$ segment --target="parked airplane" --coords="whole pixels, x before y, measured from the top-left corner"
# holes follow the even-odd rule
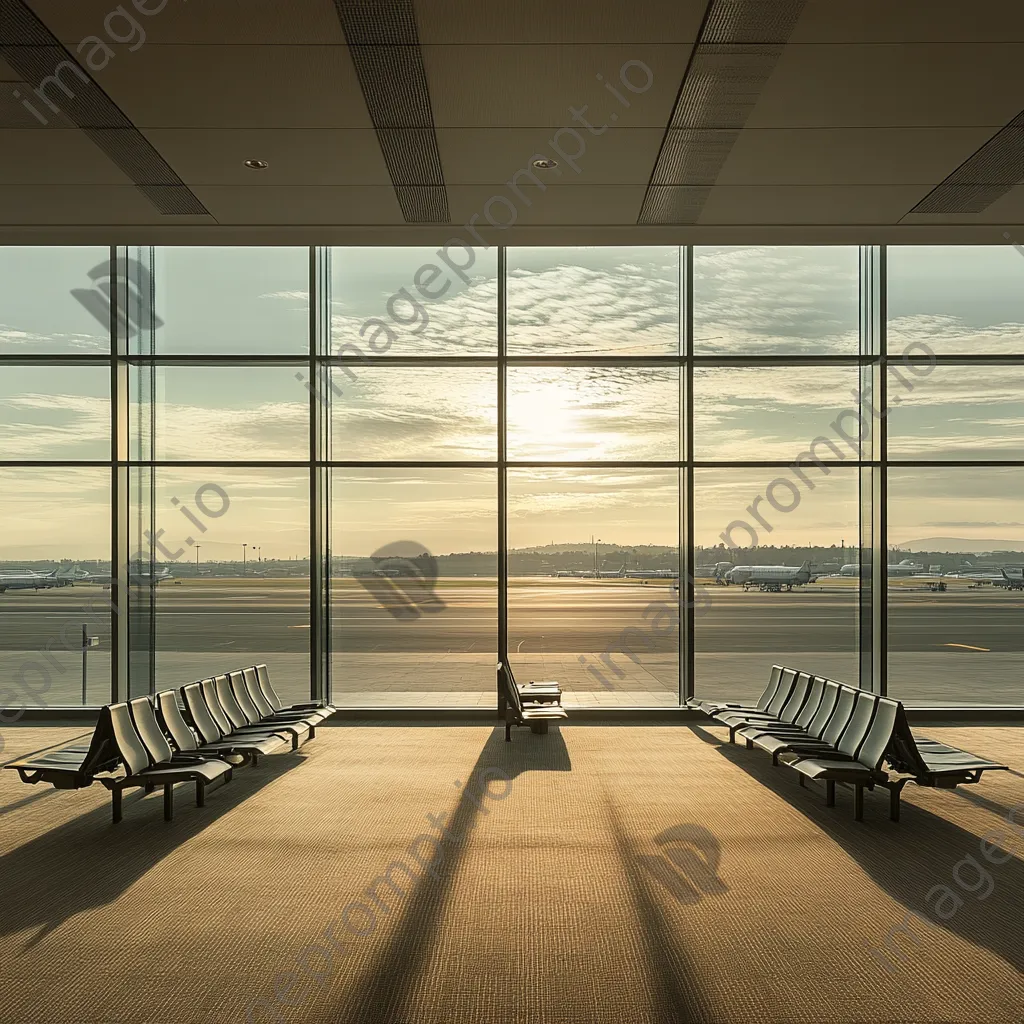
[[[667,569],[647,570],[637,569],[639,570],[629,570],[624,572],[625,578],[638,579],[677,579],[679,574],[676,570]]]
[[[911,577],[925,574],[924,566],[909,559],[905,559],[898,563],[887,565],[887,578],[895,578]],[[842,577],[859,577],[861,573],[861,563],[849,563],[842,566],[838,575]]]
[[[1005,568],[1001,570],[1004,578],[1003,582],[997,581],[993,581],[996,586],[1004,586],[1011,590],[1024,590],[1024,569],[1017,569],[1009,570]]]
[[[75,578],[73,575],[78,568],[76,567],[57,570],[45,574],[27,570],[20,572],[0,572],[0,594],[9,590],[17,590],[30,589],[39,590],[72,585]]]
[[[153,573],[139,569],[135,570],[129,570],[128,583],[129,587],[154,586],[160,583],[173,579],[170,569],[162,568]],[[109,574],[87,574],[83,576],[76,576],[75,582],[99,584],[105,589],[111,588],[113,577]]]
[[[782,566],[736,566],[725,574],[725,580],[731,584],[742,584],[745,589],[754,586],[766,591],[778,592],[783,589],[792,590],[793,585],[801,585],[810,582],[815,578],[809,568],[809,562],[805,561],[800,567]]]

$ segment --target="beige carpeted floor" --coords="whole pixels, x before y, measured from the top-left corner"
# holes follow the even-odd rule
[[[351,725],[326,728],[301,752],[240,771],[199,810],[181,787],[174,824],[164,824],[160,794],[127,797],[123,824],[111,827],[105,789],[64,792],[22,785],[14,772],[0,772],[0,1021],[26,1023],[313,1021],[361,1024],[757,1021],[1020,1022],[1024,1015],[1024,808],[1015,832],[1006,815],[1024,800],[1024,775],[996,772],[958,794],[907,787],[902,823],[888,821],[886,794],[867,794],[865,822],[853,822],[851,792],[840,789],[836,809],[758,752],[722,745],[723,731],[715,726],[571,726],[542,738],[520,729],[509,746],[496,726]],[[1024,730],[982,728],[925,730],[1024,771]],[[79,735],[86,730],[4,727],[4,759]],[[978,843],[991,832],[1007,851],[984,861]],[[927,894],[938,885],[960,895],[939,904]],[[911,935],[892,936],[911,910]],[[490,798],[478,793],[490,768]]]

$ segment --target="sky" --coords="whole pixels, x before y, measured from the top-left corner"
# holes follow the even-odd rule
[[[237,557],[243,542],[262,545],[264,557],[292,557],[308,548],[307,474],[300,469],[204,471],[203,460],[303,460],[308,448],[310,396],[295,374],[306,372],[309,316],[308,249],[158,248],[155,279],[158,354],[284,355],[296,362],[269,366],[162,366],[155,371],[156,435],[149,437],[149,370],[132,373],[132,455],[201,464],[158,471],[158,511],[169,536],[188,524],[170,500],[185,501],[214,476],[231,496],[231,509],[200,538],[207,556]],[[680,266],[676,247],[522,248],[507,250],[507,348],[510,356],[672,356],[679,351]],[[858,254],[855,248],[700,247],[694,254],[694,345],[697,355],[849,354],[858,352]],[[680,383],[677,367],[512,367],[508,371],[508,455],[519,461],[673,461],[679,458]],[[365,366],[355,360],[350,371],[335,370],[331,447],[335,460],[485,461],[497,458],[497,374],[493,365]],[[367,320],[383,317],[395,331],[387,356],[495,356],[497,351],[497,257],[481,250],[435,302],[419,300],[413,282],[437,257],[434,249],[334,249],[331,255],[331,345],[334,352],[368,351]],[[1024,353],[1024,259],[1011,247],[894,247],[889,250],[889,351],[922,341],[941,354]],[[693,374],[694,450],[698,460],[791,460],[853,403],[858,374],[850,367],[696,367]],[[438,553],[495,548],[496,473],[491,467],[469,469],[343,469],[334,473],[332,518],[338,551],[363,555],[395,539],[416,539]],[[553,542],[674,543],[678,536],[678,473],[672,468],[554,470],[522,467],[509,472],[509,544],[516,547]],[[891,458],[1024,458],[1024,367],[938,367],[906,389],[889,380],[902,402],[887,418]],[[103,328],[70,292],[95,287],[88,273],[108,255],[102,247],[0,248],[0,353],[31,357],[108,352]],[[48,364],[0,369],[0,460],[105,460],[109,455],[109,370]],[[108,557],[109,472],[92,468],[50,469],[2,467],[4,523],[0,560]],[[1020,471],[893,469],[890,497],[891,543],[932,536],[1021,540]],[[840,466],[787,514],[772,511],[769,543],[838,543],[856,536],[856,474]],[[770,471],[726,468],[696,470],[695,544],[710,545],[771,481]]]

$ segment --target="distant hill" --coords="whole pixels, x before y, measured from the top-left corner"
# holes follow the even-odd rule
[[[998,551],[1024,552],[1024,540],[974,539],[947,537],[928,537],[904,542],[899,545],[900,550],[912,551],[980,553]]]

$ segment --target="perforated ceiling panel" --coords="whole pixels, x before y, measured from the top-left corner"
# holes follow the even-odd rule
[[[1024,110],[926,196],[911,212],[921,214],[980,214],[1024,180]]]
[[[166,215],[203,215],[209,212],[154,148],[22,0],[0,0],[0,55],[23,80],[22,88],[12,84],[12,93],[34,125],[41,129],[70,122],[78,126],[107,157],[131,179],[139,190],[160,213]],[[28,123],[19,115],[21,127]]]
[[[714,184],[774,69],[807,0],[712,0],[683,82],[638,221],[642,224],[696,224],[710,187]]]
[[[430,98],[412,2],[405,0],[383,3],[364,0],[334,0],[363,94],[403,215],[407,223],[448,223],[450,215]]]

